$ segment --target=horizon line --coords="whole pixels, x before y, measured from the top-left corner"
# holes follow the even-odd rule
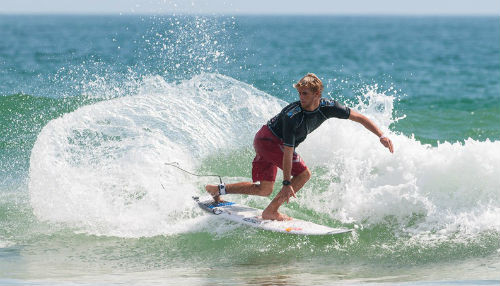
[[[0,15],[7,16],[225,16],[229,17],[234,16],[391,16],[422,17],[428,16],[457,17],[499,17],[500,14],[490,13],[353,13],[275,13],[271,12],[257,13],[246,12],[226,13],[196,13],[174,12],[168,13],[162,12],[158,13],[150,12],[142,12],[138,13],[132,12],[86,12],[82,13],[76,12],[8,12],[0,11]]]

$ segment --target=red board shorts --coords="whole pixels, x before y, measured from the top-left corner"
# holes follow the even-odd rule
[[[252,163],[252,179],[254,182],[261,181],[270,181],[274,182],[277,174],[277,168],[282,169],[283,157],[283,149],[284,151],[283,141],[272,133],[268,126],[264,125],[256,134],[254,140],[254,147],[256,155]],[[294,176],[298,175],[307,169],[307,167],[301,157],[294,151],[292,162],[292,166],[291,175]]]

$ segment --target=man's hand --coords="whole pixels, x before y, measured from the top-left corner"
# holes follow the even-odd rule
[[[290,185],[286,185],[288,186],[283,186],[278,196],[281,196],[281,200],[279,201],[286,201],[288,204],[289,202],[289,198],[293,196],[294,197],[296,198],[295,192],[292,186]]]
[[[394,151],[392,141],[387,137],[382,137],[381,139],[380,137],[380,142],[387,148],[388,148],[391,153],[395,152]]]

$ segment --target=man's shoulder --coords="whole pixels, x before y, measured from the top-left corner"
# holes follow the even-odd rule
[[[291,103],[283,109],[283,113],[289,118],[293,118],[294,117],[302,112],[302,107],[301,109],[300,101],[296,101],[296,102]]]
[[[326,99],[322,98],[320,104],[320,108],[321,112],[329,118],[333,117],[346,119],[349,118],[350,113],[350,109],[347,107],[341,104],[337,101],[332,99]]]

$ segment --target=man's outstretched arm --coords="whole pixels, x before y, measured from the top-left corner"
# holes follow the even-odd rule
[[[383,133],[370,119],[363,115],[351,109],[349,119],[353,121],[357,122],[361,124],[366,128],[376,135],[380,138],[380,142],[393,154],[394,150],[392,142],[388,137],[383,136]]]

